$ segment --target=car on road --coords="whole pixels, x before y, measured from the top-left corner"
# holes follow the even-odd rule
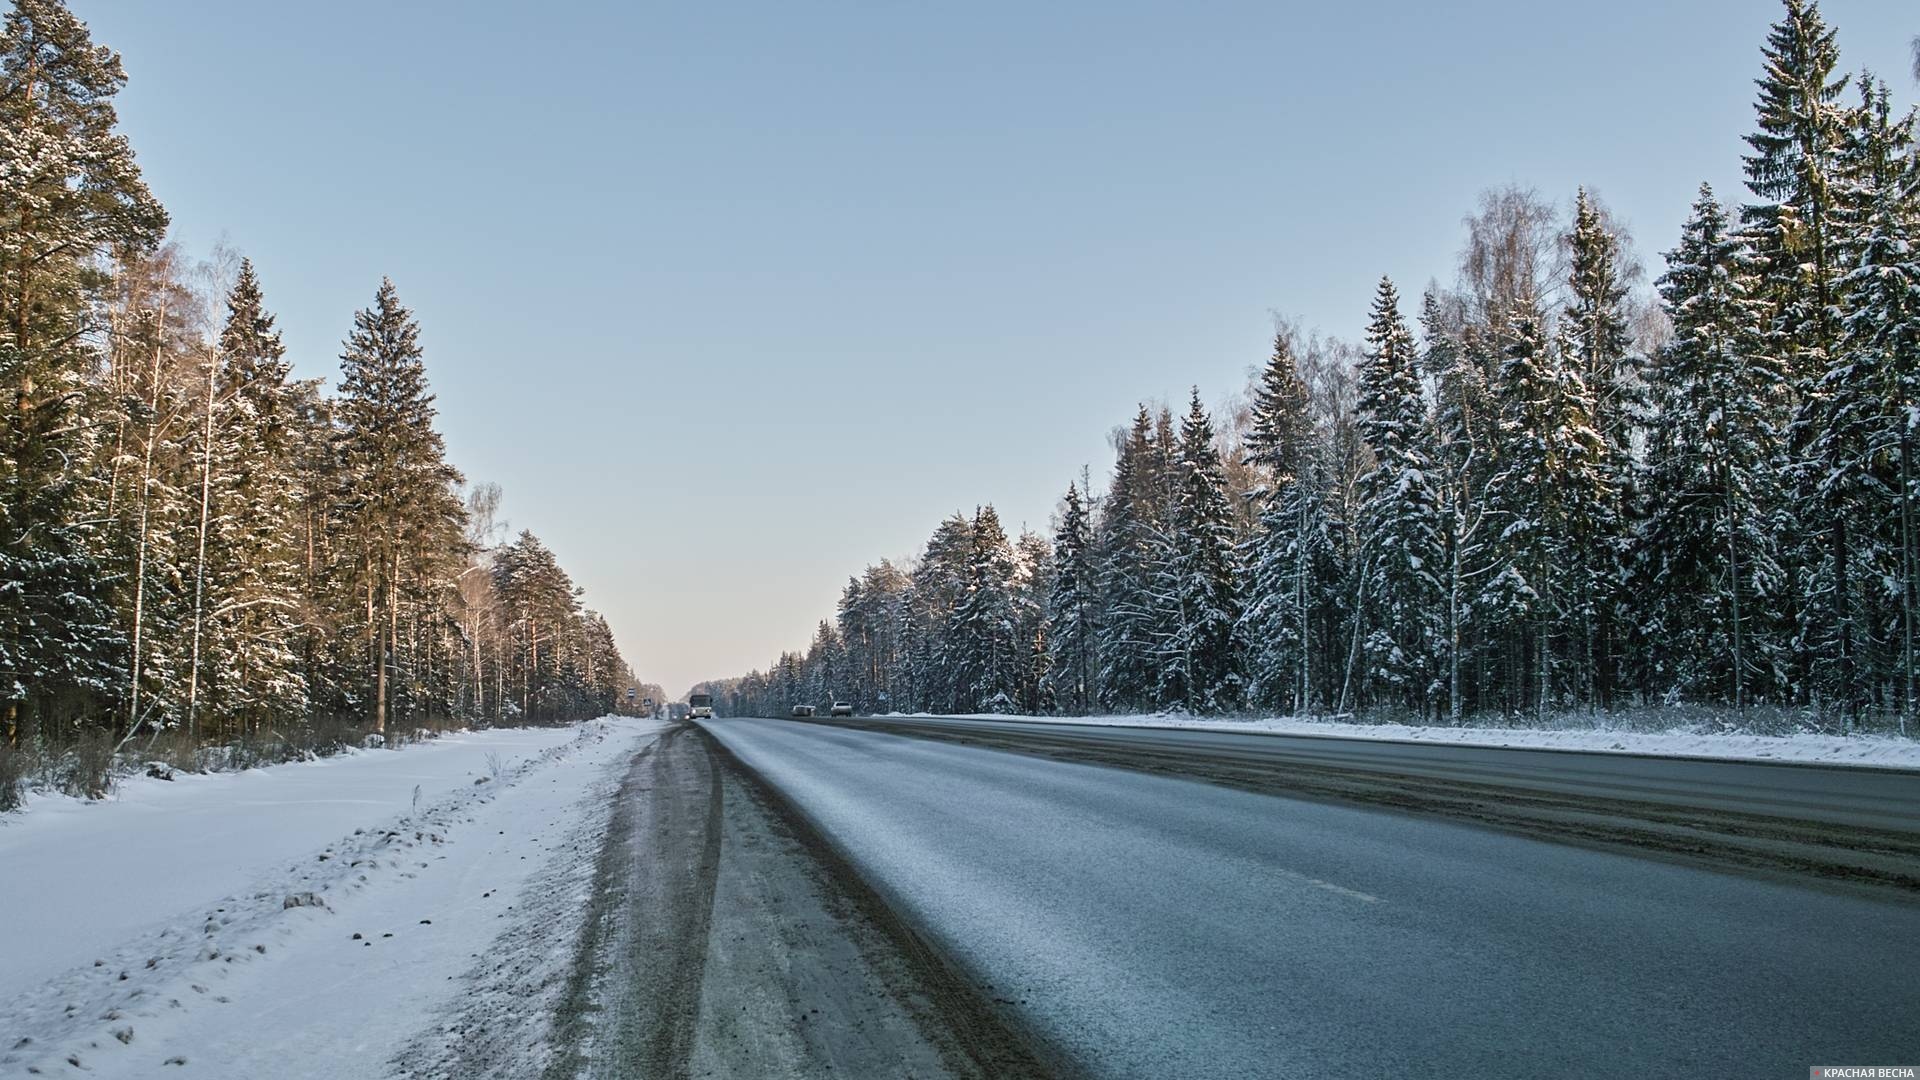
[[[688,715],[689,719],[706,719],[714,716],[712,695],[704,693],[689,694],[688,707]]]
[[[791,710],[791,715],[796,718],[800,718],[811,717],[815,715],[815,707],[810,705],[794,705]]]
[[[852,704],[845,702],[833,702],[830,708],[830,716],[835,717],[851,717],[854,711]]]

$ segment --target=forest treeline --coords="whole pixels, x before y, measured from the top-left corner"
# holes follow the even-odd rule
[[[1908,726],[1915,707],[1915,442],[1920,423],[1920,167],[1914,118],[1871,73],[1843,74],[1833,32],[1813,2],[1790,0],[1765,41],[1743,203],[1731,208],[1704,185],[1649,295],[1623,229],[1588,191],[1575,194],[1568,215],[1523,189],[1493,191],[1470,218],[1456,282],[1409,302],[1382,280],[1363,341],[1353,346],[1282,329],[1240,408],[1212,417],[1196,392],[1183,414],[1144,407],[1116,439],[1117,461],[1103,492],[1069,484],[1051,536],[1009,536],[991,505],[941,522],[916,560],[872,566],[852,580],[807,650],[781,655],[768,670],[709,685],[731,713],[784,713],[791,704],[847,699],[863,710],[1085,712],[1172,709],[1511,718],[1672,702],[1775,707],[1839,728]]]
[[[115,745],[169,731],[195,745],[268,737],[289,743],[316,727],[384,731],[496,722],[559,722],[610,712],[633,678],[604,619],[590,610],[552,552],[531,532],[500,542],[496,486],[468,486],[444,453],[417,323],[389,281],[348,321],[336,386],[294,376],[262,283],[272,276],[235,257],[196,267],[164,241],[169,216],[144,183],[128,139],[116,130],[114,98],[126,82],[120,60],[57,0],[14,0],[0,32],[0,386],[6,387],[0,456],[0,751],[56,749],[84,738]]]

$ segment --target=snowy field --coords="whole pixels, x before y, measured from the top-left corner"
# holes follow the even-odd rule
[[[372,1076],[431,1021],[437,1002],[470,987],[477,961],[543,887],[583,890],[610,789],[604,783],[661,725],[655,721],[611,718],[569,728],[496,730],[448,736],[396,751],[369,751],[236,773],[125,781],[114,798],[98,804],[47,796],[0,820],[0,1004],[0,1074],[17,1075],[26,1067],[109,1076],[294,1077]]]
[[[1575,729],[1536,729],[1367,724],[1305,718],[1211,719],[1175,714],[1076,717],[976,714],[958,718],[1039,723],[1177,728],[1504,747],[1517,747],[1750,760],[1767,760],[1920,769],[1920,740],[1876,735],[1846,737],[1811,733],[1777,736],[1677,730],[1652,732],[1597,728]]]

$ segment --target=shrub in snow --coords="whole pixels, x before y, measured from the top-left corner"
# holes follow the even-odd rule
[[[62,792],[71,796],[89,799],[101,799],[111,792],[114,782],[114,749],[110,739],[105,733],[96,731],[85,734],[62,756],[56,768],[55,785]]]

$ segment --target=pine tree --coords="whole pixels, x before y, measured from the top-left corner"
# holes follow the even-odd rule
[[[1648,514],[1637,546],[1649,646],[1657,649],[1653,669],[1671,691],[1688,700],[1731,700],[1740,708],[1780,687],[1783,677],[1768,626],[1768,600],[1781,586],[1771,528],[1779,495],[1777,478],[1787,386],[1784,367],[1769,353],[1759,317],[1764,310],[1758,268],[1705,184],[1659,286],[1675,330],[1649,373],[1654,411],[1647,451]]]
[[[1205,714],[1235,707],[1244,699],[1244,680],[1237,630],[1241,615],[1238,552],[1232,526],[1232,512],[1211,418],[1202,406],[1196,386],[1180,430],[1177,468],[1178,488],[1169,526],[1170,556],[1162,566],[1157,589],[1174,615],[1173,627],[1160,646],[1158,698],[1165,705]]]
[[[0,378],[10,402],[0,426],[0,701],[7,738],[19,742],[89,712],[116,689],[124,640],[104,590],[91,537],[81,521],[82,477],[75,464],[92,458],[95,429],[84,422],[85,373],[99,360],[94,344],[100,256],[153,250],[166,226],[166,214],[145,186],[126,138],[117,133],[113,99],[126,82],[118,55],[93,43],[86,27],[57,0],[16,0],[0,29]]]
[[[1138,710],[1153,703],[1156,681],[1153,659],[1159,650],[1162,609],[1154,596],[1154,582],[1164,561],[1165,542],[1161,452],[1155,437],[1153,417],[1143,404],[1121,446],[1098,537],[1100,586],[1104,602],[1098,629],[1099,685],[1103,707]]]
[[[1052,713],[1055,707],[1052,689],[1048,609],[1055,573],[1053,547],[1045,538],[1024,528],[1013,544],[1014,572],[1010,590],[1013,613],[1016,701],[1021,711],[1029,715]]]
[[[500,548],[493,563],[496,587],[501,599],[502,617],[512,631],[512,644],[503,675],[518,702],[512,711],[525,722],[566,718],[561,709],[564,693],[561,641],[579,616],[578,591],[550,549],[531,532],[523,530],[515,541]]]
[[[1789,572],[1800,582],[1795,592],[1806,594],[1800,634],[1807,646],[1796,673],[1820,699],[1837,704],[1850,725],[1857,714],[1854,537],[1837,456],[1845,457],[1844,441],[1821,436],[1833,416],[1821,389],[1832,370],[1841,317],[1839,284],[1845,246],[1835,189],[1848,118],[1838,100],[1849,79],[1835,75],[1839,60],[1834,31],[1826,25],[1815,2],[1785,0],[1786,16],[1771,28],[1763,53],[1765,67],[1756,104],[1758,130],[1746,139],[1754,152],[1744,158],[1748,187],[1760,201],[1743,208],[1743,225],[1759,264],[1767,310],[1768,349],[1785,362],[1799,406],[1789,432],[1797,522]]]
[[[1771,27],[1763,53],[1765,67],[1756,104],[1759,129],[1745,139],[1754,153],[1743,157],[1749,189],[1762,201],[1743,208],[1742,217],[1774,307],[1770,329],[1796,380],[1804,384],[1821,377],[1835,340],[1840,239],[1836,234],[1835,182],[1847,111],[1837,103],[1849,79],[1835,74],[1839,59],[1834,30],[1822,18],[1817,2],[1785,0],[1786,16]]]
[[[1848,313],[1843,324],[1838,359],[1821,388],[1832,427],[1822,434],[1823,457],[1840,465],[1828,478],[1845,489],[1831,495],[1851,503],[1857,516],[1861,561],[1870,580],[1887,584],[1867,594],[1871,609],[1883,612],[1864,639],[1886,643],[1875,674],[1897,705],[1903,731],[1915,720],[1916,605],[1920,605],[1920,551],[1916,551],[1914,429],[1920,418],[1920,244],[1920,157],[1914,150],[1915,113],[1894,119],[1886,87],[1862,76],[1862,97],[1845,157],[1841,194],[1856,238],[1853,268],[1842,282]]]
[[[307,689],[294,646],[299,629],[300,583],[296,529],[300,510],[293,454],[297,418],[289,384],[291,368],[251,263],[244,260],[227,299],[228,315],[208,381],[199,503],[200,521],[194,590],[194,660],[189,693],[189,730],[196,723],[203,683],[206,709],[228,735],[257,730],[278,718],[304,715]]]
[[[1046,634],[1049,650],[1049,687],[1053,700],[1076,715],[1085,715],[1097,695],[1094,683],[1098,601],[1090,517],[1077,485],[1071,482],[1062,504],[1059,526],[1055,535],[1053,568],[1046,600]]]
[[[912,575],[912,592],[909,608],[909,678],[918,702],[924,708],[941,711],[972,712],[973,673],[968,668],[971,659],[958,635],[959,609],[970,593],[975,569],[974,520],[957,513],[939,523]]]
[[[1552,438],[1559,386],[1535,306],[1527,305],[1512,323],[1512,339],[1501,368],[1496,471],[1488,485],[1487,499],[1499,531],[1499,568],[1486,590],[1490,617],[1505,627],[1508,707],[1530,701],[1538,715],[1551,705],[1553,668],[1551,645],[1554,583],[1560,544],[1553,531],[1559,496]]]
[[[460,476],[446,463],[442,438],[433,426],[435,412],[418,340],[419,329],[410,312],[400,304],[392,282],[383,280],[373,307],[358,312],[342,356],[339,412],[341,453],[351,480],[347,496],[355,543],[354,588],[363,597],[365,619],[360,629],[368,651],[370,713],[377,731],[384,731],[389,717],[405,592],[432,582],[433,572],[445,566],[422,565],[437,552],[459,544],[445,535],[450,528],[458,538],[464,512],[451,490]]]
[[[964,569],[964,595],[954,608],[951,635],[960,712],[1011,712],[1015,702],[1019,680],[1020,646],[1016,638],[1016,610],[1012,591],[1016,570],[1014,554],[994,507],[990,503],[978,509],[970,526]]]
[[[1361,478],[1360,517],[1366,545],[1360,594],[1364,599],[1356,615],[1365,625],[1358,631],[1370,679],[1389,691],[1407,708],[1424,711],[1436,687],[1432,661],[1439,653],[1444,631],[1441,615],[1439,498],[1433,486],[1434,466],[1428,455],[1425,414],[1415,341],[1400,312],[1398,293],[1390,280],[1383,278],[1376,292],[1360,376],[1361,435],[1372,455],[1373,467]]]
[[[1311,616],[1318,583],[1311,566],[1318,532],[1314,480],[1315,433],[1308,387],[1303,377],[1288,334],[1276,333],[1273,351],[1255,390],[1248,459],[1267,486],[1255,494],[1259,505],[1259,527],[1244,549],[1244,563],[1247,567],[1246,603],[1239,634],[1246,645],[1250,700],[1256,704],[1290,709],[1296,715],[1307,711],[1310,702]]]
[[[815,636],[806,659],[807,679],[807,700],[825,705],[847,698],[847,655],[844,641],[834,624],[822,619],[817,625]]]
[[[1600,493],[1582,527],[1571,565],[1580,568],[1580,628],[1589,704],[1610,705],[1618,678],[1616,654],[1622,629],[1630,623],[1627,583],[1627,505],[1634,475],[1633,438],[1645,410],[1643,379],[1631,351],[1627,283],[1619,238],[1608,228],[1599,209],[1583,187],[1577,194],[1574,226],[1570,236],[1570,299],[1563,323],[1562,352],[1586,399],[1596,439],[1590,464]]]

